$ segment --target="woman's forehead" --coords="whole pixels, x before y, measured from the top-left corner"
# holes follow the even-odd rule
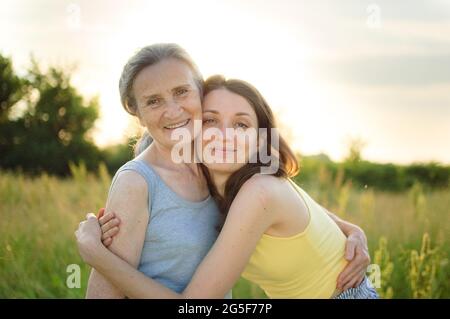
[[[145,93],[144,95],[162,93],[166,90],[170,90],[176,87],[186,85],[193,85],[194,83],[192,71],[186,63],[175,59],[167,59],[146,67],[137,74],[134,83],[133,88],[136,92]]]
[[[210,92],[206,95],[204,100],[203,107],[204,111],[216,111],[220,113],[227,113],[246,112],[251,114],[255,113],[254,112],[253,108],[245,98],[239,95],[224,88],[220,88],[222,89],[217,89]]]

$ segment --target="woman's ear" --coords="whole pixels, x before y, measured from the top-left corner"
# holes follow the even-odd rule
[[[145,127],[145,125],[140,114],[139,109],[135,102],[134,101],[132,105],[130,101],[127,101],[127,109],[130,110],[130,113],[137,118],[141,126]]]

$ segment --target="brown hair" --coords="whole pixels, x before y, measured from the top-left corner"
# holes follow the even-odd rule
[[[267,149],[268,155],[277,157],[279,162],[278,170],[272,175],[278,177],[286,178],[295,176],[299,170],[298,162],[294,154],[283,138],[279,135],[279,147],[278,152],[272,152],[271,133],[271,128],[276,128],[274,116],[270,107],[257,89],[250,84],[244,81],[236,79],[226,79],[220,75],[215,75],[206,80],[203,88],[204,96],[216,89],[225,89],[246,99],[256,113],[258,122],[258,128],[263,128],[267,129]],[[221,196],[214,185],[210,174],[207,168],[202,164],[201,166],[209,187],[212,196],[218,204],[220,211],[225,219],[231,204],[244,183],[254,175],[260,172],[263,166],[269,166],[271,163],[262,163],[258,155],[256,163],[248,163],[231,175],[226,182],[224,196]]]

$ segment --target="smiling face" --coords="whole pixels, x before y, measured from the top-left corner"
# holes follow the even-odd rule
[[[137,115],[142,125],[147,128],[154,141],[165,147],[169,148],[176,144],[177,140],[172,140],[171,136],[174,131],[182,129],[187,129],[193,139],[198,132],[194,132],[194,120],[201,120],[201,102],[199,89],[196,84],[190,67],[185,63],[176,59],[169,58],[141,70],[134,80],[132,90],[137,106]]]
[[[205,166],[212,172],[233,173],[246,164],[254,150],[250,145],[256,145],[257,136],[248,133],[257,131],[258,127],[258,121],[257,116],[253,108],[245,98],[224,88],[211,90],[204,98],[203,105],[203,150],[210,153],[215,159],[221,159],[222,162],[204,161]],[[237,154],[244,154],[243,158]],[[227,157],[233,160],[227,161]]]

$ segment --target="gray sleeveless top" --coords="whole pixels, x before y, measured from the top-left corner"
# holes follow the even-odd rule
[[[135,171],[143,177],[147,183],[149,192],[149,212],[150,216],[138,270],[167,287],[179,293],[183,291],[190,281],[195,271],[214,243],[218,235],[217,227],[220,221],[220,215],[215,202],[211,196],[200,202],[192,202],[184,199],[170,189],[149,164],[142,160],[134,159],[124,164],[116,173],[111,184],[110,191],[119,173],[126,170]],[[231,298],[231,292],[224,298]]]

